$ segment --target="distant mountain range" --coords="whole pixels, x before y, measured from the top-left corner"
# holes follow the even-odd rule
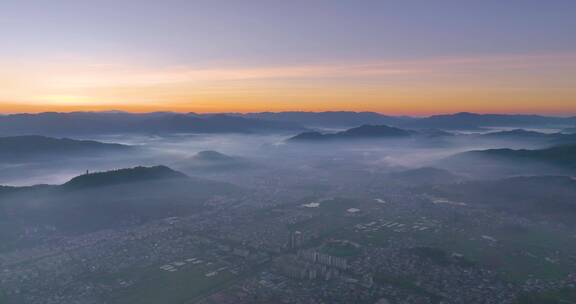
[[[333,111],[325,112],[269,112],[238,114],[232,114],[248,118],[254,118],[272,121],[280,121],[293,122],[308,127],[333,128],[347,128],[354,127],[366,124],[380,125],[384,124],[393,125],[399,125],[414,120],[414,118],[405,116],[390,116],[372,112]]]
[[[212,115],[200,115],[192,113],[185,114],[166,112],[160,112],[140,114],[120,112],[77,112],[63,113],[47,112],[36,114],[17,114],[0,116],[0,135],[37,135],[60,136],[95,134],[139,133],[150,134],[189,133],[244,133],[289,132],[300,131],[305,128],[291,122],[273,121],[218,114]]]
[[[571,175],[576,173],[576,144],[564,145],[541,149],[496,149],[478,150],[460,153],[439,161],[436,165],[463,174],[468,174],[480,178],[492,178],[523,175]]]
[[[507,142],[511,144],[517,142],[530,143],[544,145],[555,145],[576,143],[576,134],[554,133],[545,133],[520,129],[513,129],[515,130],[502,131],[487,133],[477,136],[476,139],[491,141],[496,140]]]
[[[77,140],[65,138],[55,138],[30,135],[32,136],[20,136],[0,137],[0,162],[7,162],[24,160],[29,161],[33,160],[48,159],[55,157],[92,156],[108,153],[117,153],[130,151],[134,147],[119,144],[101,143],[101,142],[85,140]]]
[[[517,150],[511,149],[492,149],[466,152],[458,154],[451,158],[451,160],[461,160],[465,161],[473,159],[480,159],[483,161],[499,161],[506,162],[510,161],[519,162],[531,162],[544,163],[552,165],[556,165],[560,167],[573,169],[576,168],[576,145],[563,145],[544,149],[533,150],[521,149]]]
[[[390,116],[372,112],[276,112],[251,113],[243,114],[234,113],[228,114],[208,114],[157,112],[140,114],[112,111],[107,112],[78,112],[62,113],[50,112],[35,114],[0,115],[0,136],[29,135],[69,136],[74,135],[132,133],[160,134],[175,133],[235,133],[290,132],[302,131],[306,128],[350,128],[368,124],[373,125],[387,125],[400,128],[421,129],[444,129],[448,130],[469,129],[478,129],[490,127],[542,127],[566,128],[576,125],[576,117],[559,117],[532,115],[484,114],[460,113],[424,117]]]
[[[342,131],[329,133],[325,133],[314,131],[303,132],[288,139],[289,142],[307,142],[346,141],[357,139],[395,139],[413,137],[421,140],[428,139],[462,139],[473,140],[477,142],[493,143],[499,141],[511,144],[521,143],[530,146],[550,146],[564,144],[571,144],[576,143],[576,134],[554,133],[545,133],[521,129],[518,129],[478,134],[464,134],[452,133],[438,129],[406,129],[384,125],[363,125]]]
[[[377,125],[388,125],[401,128],[426,129],[450,129],[454,130],[479,129],[489,127],[514,127],[523,128],[536,126],[541,127],[564,127],[576,125],[576,117],[563,117],[532,115],[500,114],[480,114],[464,112],[452,114],[438,115],[427,117],[390,116],[372,112],[358,112],[342,111],[340,112],[270,112],[239,114],[234,114],[242,117],[264,119],[262,120],[293,122],[308,127],[347,128],[368,124]]]
[[[550,134],[527,130],[521,129],[516,129],[512,130],[493,132],[480,135],[485,138],[508,139],[519,139],[523,138],[530,139],[536,139],[551,138],[561,134],[558,133]]]
[[[417,119],[401,124],[405,127],[422,128],[457,129],[479,129],[489,127],[518,127],[522,128],[531,127],[561,127],[576,124],[576,117],[559,117],[535,115],[496,114],[481,114],[462,112],[461,113],[441,115],[436,115],[424,118]]]
[[[404,138],[419,134],[417,132],[388,126],[386,125],[362,125],[362,126],[335,133],[304,132],[288,139],[288,141],[295,142],[317,142],[341,140],[377,139],[396,138]]]

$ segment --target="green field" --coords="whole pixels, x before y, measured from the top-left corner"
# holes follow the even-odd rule
[[[509,231],[493,230],[490,235],[499,241],[494,244],[478,237],[470,238],[469,236],[456,234],[436,244],[444,249],[462,253],[468,258],[496,268],[508,279],[514,281],[523,281],[531,277],[543,279],[562,279],[576,268],[573,262],[564,254],[560,254],[560,259],[557,261],[549,259],[557,251],[568,253],[574,251],[574,242],[570,236],[534,229],[520,231]]]
[[[429,292],[421,287],[415,284],[413,279],[409,277],[401,276],[390,276],[384,273],[377,273],[374,278],[375,282],[386,285],[392,285],[398,288],[403,289],[412,293],[429,298],[432,303],[439,303],[442,299],[442,297],[433,293]]]
[[[521,295],[516,304],[555,304],[576,303],[576,288],[562,288],[564,289],[537,294],[533,293]]]
[[[235,281],[239,277],[226,270],[220,272],[216,275],[211,277],[206,277],[206,274],[218,268],[214,265],[209,266],[203,265],[198,266],[185,266],[174,272],[169,272],[156,268],[147,270],[141,274],[142,278],[134,285],[129,287],[118,296],[113,299],[113,303],[137,303],[141,304],[174,303],[189,303],[198,298],[209,294],[222,288]]]
[[[573,236],[565,233],[539,228],[507,229],[494,227],[486,231],[472,231],[464,229],[460,231],[444,228],[437,232],[432,229],[424,231],[414,231],[409,229],[403,232],[397,232],[393,229],[383,228],[377,231],[367,232],[358,232],[351,229],[346,229],[340,232],[337,237],[357,242],[365,246],[387,246],[388,242],[400,238],[413,240],[416,246],[426,246],[442,249],[449,253],[453,252],[463,254],[466,260],[495,269],[506,279],[511,281],[520,282],[530,278],[549,279],[554,280],[563,278],[571,272],[576,271],[576,261],[572,255],[576,252],[576,243]],[[409,225],[415,221],[411,218],[390,218],[389,220]],[[486,234],[498,241],[491,241],[481,237]]]
[[[322,247],[321,250],[322,253],[327,254],[332,256],[343,257],[352,257],[357,255],[360,254],[360,249],[350,244],[329,243]]]
[[[7,304],[8,302],[7,298],[6,300],[6,295],[5,295],[3,290],[0,289],[0,304]]]

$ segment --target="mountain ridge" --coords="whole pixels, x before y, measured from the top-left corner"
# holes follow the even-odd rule
[[[189,177],[183,173],[174,170],[166,166],[159,165],[150,167],[139,166],[131,168],[125,168],[114,170],[90,173],[74,177],[67,182],[61,185],[63,188],[74,189],[92,187],[98,187],[147,181],[153,180],[176,179],[183,179]]]
[[[47,158],[54,156],[91,155],[95,155],[99,153],[112,152],[124,152],[132,150],[132,146],[125,145],[114,143],[106,143],[90,140],[81,140],[66,138],[57,138],[38,135],[23,135],[21,136],[12,136],[0,137],[0,161],[9,161],[27,159],[38,157],[43,158]]]
[[[66,113],[54,112],[45,112],[36,114],[13,114],[0,116],[0,135],[8,136],[34,134],[49,136],[60,136],[98,134],[133,133],[150,133],[154,134],[173,133],[247,133],[270,132],[285,132],[306,129],[298,125],[290,122],[277,122],[220,114],[207,114],[160,112],[144,113],[109,112],[70,112]]]
[[[576,117],[567,117],[519,114],[481,114],[465,112],[435,115],[424,117],[387,115],[375,112],[335,111],[313,112],[300,111],[241,113],[227,113],[207,114],[167,112],[133,113],[119,111],[105,111],[101,112],[45,112],[34,114],[25,113],[19,114],[0,115],[0,136],[33,134],[59,136],[82,134],[143,133],[175,133],[179,132],[198,133],[243,133],[303,131],[308,128],[351,128],[366,124],[385,125],[402,128],[421,129],[480,129],[488,127],[527,127],[536,125],[546,127],[570,127],[576,125]]]
[[[343,140],[366,139],[402,138],[410,137],[419,133],[414,131],[402,129],[385,125],[366,125],[368,124],[357,127],[348,129],[343,131],[333,133],[305,132],[301,133],[288,139],[288,141],[295,142],[303,142],[326,141]]]

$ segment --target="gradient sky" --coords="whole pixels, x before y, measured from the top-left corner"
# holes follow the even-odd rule
[[[118,109],[138,112],[162,110],[206,112],[308,110],[366,110],[394,114],[427,114],[459,111],[576,114],[576,0],[420,0],[330,0],[230,0],[226,1],[160,0],[2,0],[0,4],[0,113]]]

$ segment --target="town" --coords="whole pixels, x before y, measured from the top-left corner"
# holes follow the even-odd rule
[[[215,207],[191,216],[176,216],[115,230],[105,230],[77,236],[61,236],[48,230],[31,232],[27,237],[48,232],[51,240],[42,245],[0,255],[2,296],[14,303],[271,303],[519,303],[518,295],[559,290],[576,286],[576,256],[572,250],[574,234],[561,225],[533,220],[467,204],[438,203],[439,199],[402,187],[383,187],[375,180],[324,190],[292,191],[291,186],[300,181],[297,177],[280,181],[268,180],[255,183],[256,190],[239,197],[220,196],[204,202]],[[547,247],[516,238],[515,230],[537,234],[553,233],[558,243]]]

